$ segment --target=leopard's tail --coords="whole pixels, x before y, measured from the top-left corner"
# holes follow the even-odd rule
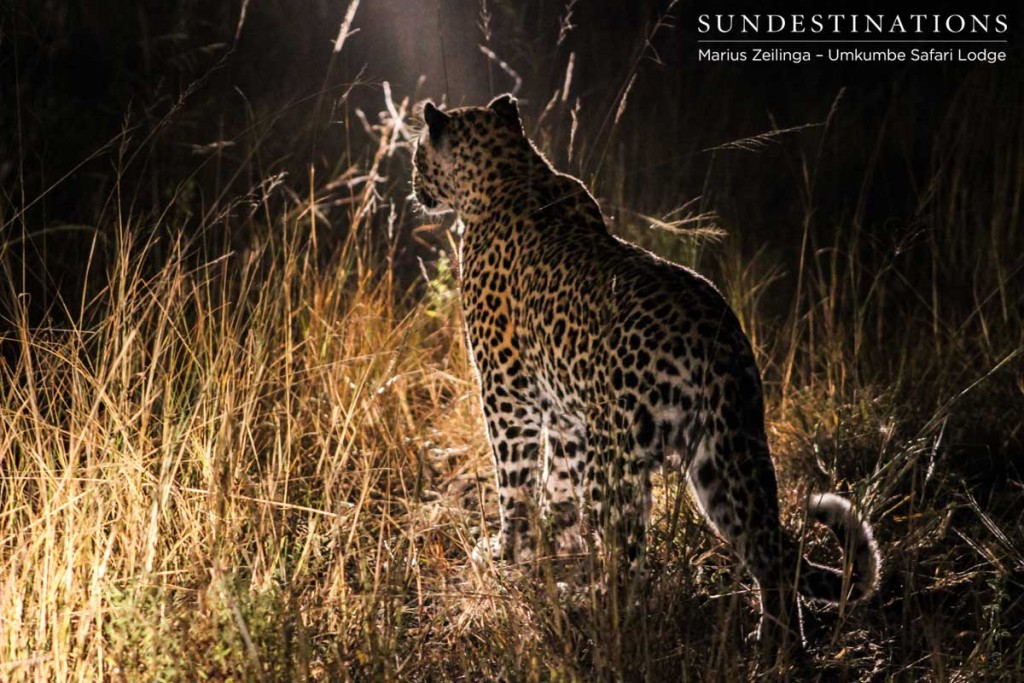
[[[852,559],[849,578],[845,578],[842,570],[821,566],[802,557],[798,578],[798,592],[806,597],[831,603],[840,603],[843,599],[844,589],[850,590],[846,601],[853,602],[867,598],[877,590],[880,568],[880,555],[869,524],[858,515],[847,500],[834,494],[821,494],[812,497],[809,503],[808,511],[811,518],[827,526],[839,540],[845,556]]]

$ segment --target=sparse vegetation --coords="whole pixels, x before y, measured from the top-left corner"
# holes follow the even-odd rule
[[[844,491],[868,510],[885,557],[880,596],[852,610],[806,609],[812,648],[805,662],[763,662],[746,638],[757,623],[748,578],[694,512],[677,476],[659,481],[651,550],[652,580],[638,606],[601,604],[592,596],[570,599],[556,585],[553,568],[478,568],[468,560],[476,539],[496,527],[491,467],[460,326],[452,231],[421,225],[405,199],[414,94],[399,97],[381,83],[334,83],[332,55],[316,98],[306,97],[219,123],[232,132],[214,140],[191,136],[218,103],[203,90],[233,53],[181,52],[173,68],[189,74],[174,98],[125,113],[124,129],[95,155],[106,191],[78,215],[43,212],[53,190],[71,197],[80,175],[32,167],[30,120],[50,91],[0,95],[13,164],[0,172],[0,262],[4,267],[0,424],[0,680],[143,680],[744,680],[770,673],[828,680],[1022,680],[1024,669],[1024,118],[997,114],[1024,111],[1024,89],[992,72],[967,74],[928,132],[926,169],[902,223],[873,223],[867,207],[872,165],[858,168],[859,197],[846,215],[823,220],[817,207],[834,158],[845,158],[844,99],[829,92],[814,125],[729,145],[697,142],[706,177],[703,195],[687,203],[672,190],[685,171],[636,163],[659,142],[651,130],[662,112],[636,112],[627,96],[653,58],[654,33],[678,31],[667,21],[623,40],[640,41],[623,86],[591,119],[571,90],[566,55],[553,51],[558,88],[525,114],[547,152],[594,185],[620,232],[712,274],[734,304],[760,355],[770,402],[769,422],[788,525],[800,526],[802,502],[810,492]],[[802,207],[779,235],[750,235],[723,214],[731,192],[721,178],[763,154],[795,171],[791,199]],[[504,2],[481,3],[490,53],[499,58]],[[569,2],[548,40],[587,29],[581,3]],[[229,40],[247,30],[237,11],[203,26]],[[76,245],[37,274],[26,263],[64,239]],[[833,542],[817,529],[806,529],[812,555],[835,553]],[[0,14],[6,32],[27,33],[33,14]],[[357,94],[383,112],[378,117],[352,103]]]

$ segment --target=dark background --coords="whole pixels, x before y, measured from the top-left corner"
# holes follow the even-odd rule
[[[621,209],[660,216],[698,197],[701,210],[712,210],[745,254],[766,250],[783,265],[792,266],[809,211],[818,225],[855,224],[870,236],[863,244],[882,253],[912,249],[930,222],[930,202],[942,201],[943,171],[953,157],[973,188],[963,215],[961,254],[982,248],[970,236],[997,213],[1010,211],[991,197],[991,187],[1018,170],[987,163],[993,150],[1021,142],[1024,105],[1019,11],[992,2],[922,4],[924,12],[1010,13],[1009,60],[1003,65],[709,64],[696,61],[696,15],[702,12],[823,12],[817,3],[684,3],[595,1],[362,0],[342,52],[331,50],[349,3],[308,0],[201,1],[15,0],[0,11],[0,202],[2,212],[9,272],[20,275],[37,317],[53,311],[54,293],[79,289],[82,255],[96,232],[111,231],[118,215],[161,217],[159,232],[211,230],[203,221],[224,197],[243,195],[263,178],[283,171],[297,196],[306,196],[311,167],[322,177],[336,171],[341,159],[366,162],[376,146],[356,119],[358,109],[373,123],[383,108],[382,83],[388,81],[396,99],[430,97],[453,105],[479,103],[514,86],[514,80],[479,50],[484,44],[523,78],[518,94],[529,129],[558,166],[584,177],[627,233],[630,222]],[[772,138],[753,149],[709,149],[779,129],[824,123],[834,109],[826,135],[822,124]],[[539,120],[547,102],[562,87],[570,53],[575,65],[568,98]],[[891,3],[862,2],[827,11],[894,13]],[[407,176],[394,167],[391,189],[404,208]],[[575,104],[579,118],[574,159],[565,152]],[[635,75],[620,122],[612,123],[623,90]],[[232,242],[246,239],[241,221],[226,229]],[[943,287],[956,288],[956,270],[941,274]],[[338,214],[333,234],[344,235],[344,219]],[[418,221],[404,211],[404,226]]]

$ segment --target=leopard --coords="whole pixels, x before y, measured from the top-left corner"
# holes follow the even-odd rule
[[[549,538],[557,556],[578,553],[588,537],[614,552],[632,572],[644,568],[645,543],[652,512],[652,474],[659,470],[680,473],[706,522],[725,541],[754,579],[760,603],[759,638],[769,630],[801,638],[799,597],[834,604],[859,602],[877,591],[881,557],[870,525],[846,498],[828,492],[808,497],[807,517],[831,529],[844,550],[843,570],[807,560],[800,541],[781,524],[777,480],[766,433],[765,402],[761,376],[750,340],[720,290],[705,277],[612,234],[597,201],[580,179],[557,171],[527,136],[516,97],[505,93],[486,105],[442,109],[429,100],[422,106],[423,127],[415,136],[412,159],[413,198],[427,215],[454,213],[462,237],[457,261],[463,325],[494,466],[500,526],[489,549],[495,559],[523,563],[536,559],[541,537]]]

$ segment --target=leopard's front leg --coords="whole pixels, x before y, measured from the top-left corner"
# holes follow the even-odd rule
[[[494,558],[523,562],[534,559],[536,548],[537,489],[541,462],[541,414],[527,403],[513,398],[499,386],[489,385],[483,377],[483,404],[488,437],[494,460],[500,517],[500,532],[491,549]]]
[[[637,452],[634,441],[630,435],[614,427],[607,411],[595,409],[588,420],[588,451],[586,459],[586,487],[588,495],[590,523],[615,580],[643,578],[645,570],[646,533],[652,506],[650,471],[643,454]],[[619,419],[620,424],[630,424],[624,419]]]
[[[565,427],[557,429],[549,428],[542,496],[542,511],[550,530],[556,555],[573,555],[585,551],[585,545],[580,529],[580,510],[585,494],[583,484],[586,460],[586,439],[582,428]]]

